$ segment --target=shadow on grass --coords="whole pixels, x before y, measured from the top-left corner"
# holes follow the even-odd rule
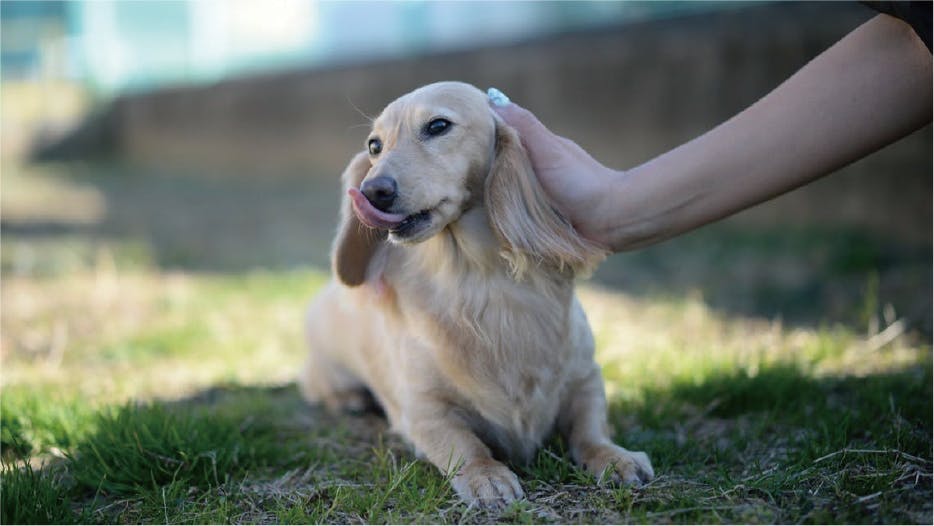
[[[932,442],[932,378],[929,362],[900,370],[861,376],[836,376],[816,377],[793,365],[779,364],[763,368],[752,374],[739,370],[710,377],[699,383],[676,383],[668,388],[645,391],[641,400],[633,402],[617,401],[611,403],[611,420],[622,425],[620,437],[630,437],[625,430],[626,424],[635,422],[636,436],[648,436],[647,440],[637,439],[640,445],[650,449],[667,462],[697,462],[706,457],[695,448],[698,441],[714,447],[724,438],[747,436],[754,439],[764,433],[801,434],[809,445],[796,451],[802,460],[810,460],[843,447],[894,448],[913,455],[930,459]],[[660,442],[655,440],[661,435],[668,437]]]
[[[74,433],[59,433],[56,443],[28,444],[21,441],[46,436],[39,430],[4,430],[3,523],[118,523],[152,521],[209,523],[280,522],[273,507],[282,504],[277,484],[290,484],[286,490],[307,496],[319,483],[346,478],[347,473],[368,473],[375,449],[391,446],[404,455],[402,442],[381,438],[387,423],[376,415],[340,417],[306,405],[293,385],[274,387],[228,385],[212,388],[185,399],[110,406],[87,416]],[[3,421],[47,424],[59,429],[62,423],[15,412],[36,409],[32,404],[6,405]],[[30,452],[40,454],[47,460],[40,469],[17,464],[17,458],[28,461]],[[65,456],[48,456],[49,450],[56,451],[64,447]],[[251,515],[257,505],[271,507]],[[320,522],[301,514],[302,522]]]
[[[620,510],[595,508],[580,515],[560,515],[556,520],[578,522],[614,520],[707,522],[713,520],[764,522],[923,522],[931,517],[932,384],[929,364],[861,377],[816,377],[794,366],[775,365],[751,374],[739,371],[644,392],[640,401],[612,401],[610,413],[617,440],[628,448],[649,453],[659,479],[629,498],[629,515],[620,515]],[[60,522],[92,517],[95,522],[163,520],[209,522],[342,522],[366,516],[376,522],[416,520],[388,504],[394,498],[389,492],[374,501],[373,491],[394,487],[412,497],[409,506],[421,505],[418,520],[439,520],[430,507],[446,506],[451,497],[442,477],[429,464],[416,460],[400,438],[389,434],[385,420],[373,414],[334,416],[305,404],[294,385],[270,387],[228,385],[216,387],[182,400],[110,408],[95,416],[87,434],[75,440],[66,460],[38,482],[4,473],[4,515],[26,520],[17,500],[52,494],[47,486],[61,487],[63,470],[71,481],[66,508],[75,510],[76,515],[42,508],[34,518],[53,517]],[[577,496],[590,483],[570,463],[560,442],[552,441],[531,466],[519,468],[530,495],[547,500],[566,490]],[[417,500],[426,485],[434,491],[431,506]],[[711,515],[704,507],[717,506],[733,511]],[[304,495],[295,503],[285,495]],[[528,520],[544,520],[533,513]]]
[[[661,481],[659,494],[648,497],[645,510],[659,518],[706,522],[711,517],[697,508],[699,499],[711,499],[727,506],[747,506],[756,501],[765,515],[737,516],[727,520],[743,522],[890,522],[927,523],[931,522],[932,474],[932,379],[929,361],[909,368],[864,376],[815,377],[795,366],[779,364],[751,373],[735,371],[714,376],[697,383],[676,383],[669,388],[645,391],[640,401],[611,403],[611,421],[615,424],[619,441],[630,448],[645,450],[652,458]],[[686,514],[667,514],[673,509],[693,510]]]

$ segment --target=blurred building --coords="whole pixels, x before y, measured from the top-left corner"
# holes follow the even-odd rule
[[[0,65],[3,81],[29,79],[52,78],[65,78],[75,65],[69,62],[74,56],[66,47],[73,33],[69,26],[68,5],[62,1],[51,1],[47,2],[0,2]]]
[[[0,6],[3,33],[2,68],[3,79],[69,78],[103,94],[182,83],[208,82],[243,73],[371,61],[514,42],[550,34],[699,11],[735,7],[736,3],[700,2],[473,2],[469,1],[351,2],[304,0],[201,0],[137,1],[97,0],[52,1],[6,0]]]
[[[80,82],[75,60],[76,55],[70,49],[74,34],[66,2],[5,2],[0,2],[0,104],[0,132],[2,136],[2,153],[6,155],[24,150],[35,135],[53,134],[55,129],[65,128],[82,115],[86,107],[84,89]]]

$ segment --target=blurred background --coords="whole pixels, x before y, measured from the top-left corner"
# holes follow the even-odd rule
[[[708,130],[759,98],[824,49],[875,14],[856,3],[690,2],[334,2],[307,0],[3,1],[0,5],[2,28],[2,271],[4,280],[58,276],[104,266],[132,270],[239,275],[259,270],[326,269],[328,247],[336,221],[339,173],[367,135],[367,119],[399,95],[436,80],[459,80],[500,89],[608,165],[621,168],[637,165]],[[754,209],[653,248],[614,256],[591,278],[596,284],[637,297],[693,297],[722,313],[810,326],[840,324],[873,334],[893,325],[931,341],[932,136],[930,126],[823,180]],[[4,351],[20,345],[4,330]]]

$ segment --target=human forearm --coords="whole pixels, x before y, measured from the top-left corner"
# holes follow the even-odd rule
[[[925,125],[931,118],[931,55],[907,25],[891,16],[879,15],[842,39],[761,100],[728,121],[696,139],[642,165],[615,176],[601,198],[589,229],[593,237],[617,251],[649,245],[718,219],[795,188],[835,170]]]

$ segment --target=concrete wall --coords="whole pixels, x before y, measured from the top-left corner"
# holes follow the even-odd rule
[[[423,84],[441,80],[463,80],[481,87],[496,86],[530,109],[558,133],[571,137],[608,165],[622,168],[638,164],[707,130],[752,103],[846,33],[874,15],[866,6],[842,3],[791,3],[741,7],[721,12],[569,35],[516,45],[323,70],[303,71],[228,81],[216,85],[168,90],[123,98],[60,147],[59,151],[109,150],[136,161],[209,167],[213,170],[248,170],[258,175],[289,173],[317,177],[336,177],[352,154],[362,148],[367,131],[365,115],[375,115],[390,100]],[[825,180],[732,219],[740,224],[841,224],[890,234],[909,241],[930,242],[931,234],[931,126]]]

